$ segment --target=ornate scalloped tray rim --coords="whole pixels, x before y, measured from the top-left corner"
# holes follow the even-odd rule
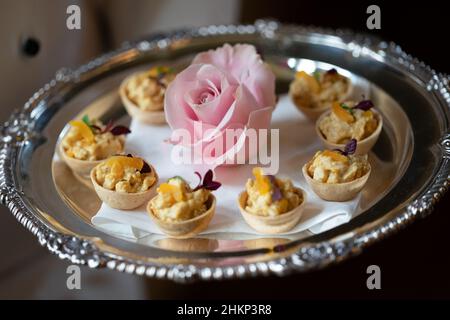
[[[56,231],[53,224],[35,216],[24,200],[25,195],[14,179],[14,172],[16,157],[28,140],[33,138],[35,131],[34,119],[45,110],[47,103],[54,99],[56,91],[63,90],[68,84],[77,82],[90,71],[99,70],[114,57],[125,54],[131,58],[149,50],[163,50],[172,46],[182,39],[232,34],[258,34],[263,37],[274,37],[279,30],[310,38],[313,34],[334,36],[340,45],[359,52],[368,48],[383,58],[385,63],[417,78],[425,84],[425,89],[437,96],[448,122],[449,116],[446,108],[450,107],[450,93],[448,76],[436,72],[422,62],[404,52],[398,45],[364,35],[356,34],[348,30],[328,30],[319,28],[290,25],[282,25],[272,20],[259,20],[253,25],[224,25],[177,31],[163,35],[159,35],[134,43],[124,43],[121,48],[101,56],[75,70],[65,69],[59,70],[53,79],[31,97],[20,110],[15,111],[0,129],[1,138],[0,161],[0,200],[11,212],[21,224],[38,237],[39,242],[60,258],[69,260],[73,263],[87,265],[92,268],[105,267],[127,273],[159,278],[164,278],[182,282],[200,279],[207,280],[271,274],[283,275],[295,271],[304,271],[324,266],[358,253],[365,247],[403,227],[418,217],[426,217],[432,210],[434,205],[446,192],[449,184],[450,162],[450,134],[446,131],[441,140],[442,158],[438,171],[432,181],[417,198],[400,210],[393,212],[358,230],[330,240],[316,243],[304,242],[292,253],[286,257],[280,257],[275,253],[270,260],[235,266],[223,266],[213,267],[190,264],[172,264],[140,262],[119,254],[100,250],[96,243],[98,239],[84,239],[72,234],[62,226]]]

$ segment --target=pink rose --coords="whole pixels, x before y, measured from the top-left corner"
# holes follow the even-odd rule
[[[191,154],[196,162],[209,168],[213,168],[226,163],[232,163],[243,151],[248,159],[248,139],[247,135],[249,129],[269,129],[272,111],[276,103],[275,88],[275,77],[269,68],[261,59],[253,45],[240,44],[233,46],[226,44],[222,47],[198,54],[194,59],[191,65],[176,76],[175,80],[170,83],[165,94],[165,112],[167,121],[173,131],[172,136],[172,142],[192,150]],[[237,134],[232,143],[226,143],[225,131],[235,130]],[[190,140],[180,139],[180,131],[190,134]]]

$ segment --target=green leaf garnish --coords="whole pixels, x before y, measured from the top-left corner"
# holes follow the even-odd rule
[[[159,78],[160,77],[173,72],[173,68],[164,66],[158,66],[156,70],[158,74]]]
[[[341,103],[340,105],[341,107],[352,115],[353,115],[353,109],[349,107],[349,106],[344,103]]]
[[[185,181],[184,178],[183,178],[180,176],[174,176],[168,179],[169,180],[176,179],[180,180]]]
[[[320,82],[320,77],[321,73],[320,72],[316,70],[316,71],[313,72],[313,75],[317,82]]]
[[[82,121],[87,125],[90,127],[91,127],[91,125],[88,115],[84,115],[82,118]]]
[[[96,131],[100,130],[100,128],[99,127],[92,124],[91,123],[90,119],[89,119],[88,115],[84,115],[82,118],[82,120],[91,130],[95,135]]]

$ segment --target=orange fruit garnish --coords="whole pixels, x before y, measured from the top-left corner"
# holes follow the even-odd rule
[[[84,139],[90,143],[94,142],[95,141],[95,137],[91,129],[87,124],[82,121],[77,120],[73,120],[68,123],[71,125],[71,126],[77,128],[80,134]]]
[[[300,71],[296,73],[296,78],[299,79],[304,79],[307,83],[313,93],[318,93],[320,90],[320,86],[316,79],[314,77],[303,71]]]
[[[111,170],[111,175],[112,173],[115,177],[119,178],[123,177],[124,173],[124,169],[123,164],[122,166],[119,162],[115,162],[110,166]]]
[[[331,158],[333,161],[346,163],[347,161],[348,163],[348,158],[345,156],[335,151],[330,150],[326,150],[322,152],[322,156],[326,156]]]
[[[184,195],[182,191],[178,186],[172,185],[168,183],[162,183],[158,188],[157,192],[163,194],[170,194],[176,202],[179,202],[184,200]]]
[[[130,167],[135,169],[137,170],[141,170],[144,164],[144,162],[141,158],[137,158],[124,156],[113,156],[107,159],[106,161],[106,165],[111,168],[110,172],[116,177],[119,178],[123,177],[124,173],[126,167]]]
[[[341,120],[347,123],[353,123],[355,119],[354,119],[353,115],[343,108],[339,102],[334,102],[332,106],[332,112]]]
[[[261,168],[257,167],[253,169],[253,174],[255,177],[255,185],[259,193],[262,195],[269,193],[271,189],[271,185],[269,180],[268,177],[264,176]]]
[[[119,165],[123,167],[123,168],[128,167],[129,167],[133,168],[137,170],[141,170],[144,164],[144,161],[140,158],[136,157],[120,156],[112,156],[106,161],[106,165],[112,168],[115,165]]]

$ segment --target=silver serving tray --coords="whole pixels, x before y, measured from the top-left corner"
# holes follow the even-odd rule
[[[0,170],[1,201],[23,225],[38,237],[40,243],[63,259],[97,268],[105,267],[124,272],[179,281],[217,279],[274,273],[280,275],[295,271],[305,271],[324,266],[360,252],[363,248],[413,221],[430,213],[435,203],[445,192],[448,186],[450,149],[449,120],[450,93],[448,77],[435,71],[402,51],[397,45],[347,31],[334,31],[281,24],[263,20],[250,25],[212,26],[153,36],[141,41],[123,44],[121,48],[98,58],[75,70],[63,69],[57,72],[55,78],[34,94],[22,108],[14,113],[1,129]],[[104,233],[91,225],[90,218],[101,204],[90,189],[75,179],[67,167],[54,159],[55,147],[66,123],[81,112],[126,123],[129,119],[117,98],[116,90],[124,77],[134,71],[162,61],[181,68],[187,64],[195,53],[226,43],[253,43],[277,74],[277,93],[285,93],[298,64],[306,63],[319,68],[334,64],[352,77],[362,79],[369,84],[371,97],[385,118],[385,125],[382,134],[372,153],[381,165],[363,193],[362,212],[348,223],[317,235],[303,232],[286,238],[242,238],[230,236],[184,240],[158,239],[145,243],[133,242]]]

